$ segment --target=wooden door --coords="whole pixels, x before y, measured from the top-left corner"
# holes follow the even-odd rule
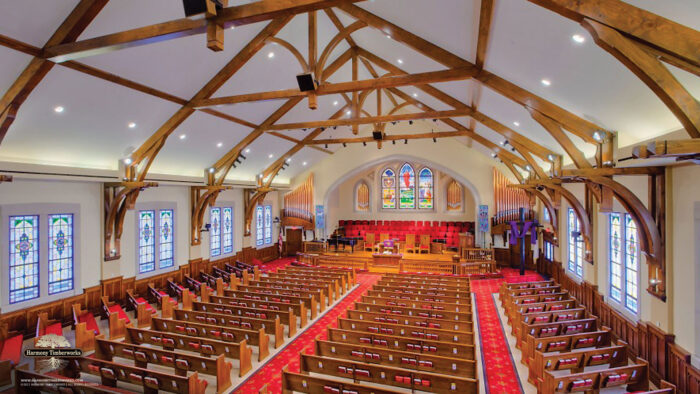
[[[296,253],[302,251],[302,229],[286,229],[286,246],[285,251],[287,256],[296,256]]]

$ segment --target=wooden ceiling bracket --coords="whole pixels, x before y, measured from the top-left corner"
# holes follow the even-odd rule
[[[204,215],[209,207],[213,207],[220,192],[231,189],[231,186],[221,186],[209,185],[207,186],[193,186],[190,188],[191,200],[191,245],[193,246],[201,244],[201,232],[204,226]]]
[[[256,206],[263,202],[267,195],[272,189],[268,187],[259,187],[256,189],[245,189],[244,197],[245,199],[245,206],[244,229],[244,236],[250,236],[253,217],[255,210]]]
[[[104,217],[104,261],[118,260],[121,256],[120,243],[126,211],[134,208],[134,205],[139,193],[146,188],[158,186],[157,182],[142,182],[127,181],[118,183],[104,183],[104,191],[103,195],[105,212]]]

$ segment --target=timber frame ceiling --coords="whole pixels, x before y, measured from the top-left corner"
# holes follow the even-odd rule
[[[700,162],[700,3],[696,0],[657,1],[581,0],[301,0],[228,1],[218,11],[210,0],[205,14],[183,19],[181,4],[172,0],[28,0],[0,2],[0,129],[0,161],[119,170],[119,182],[105,184],[105,259],[116,259],[124,217],[144,188],[156,186],[148,174],[203,176],[204,184],[193,188],[192,244],[196,244],[203,213],[229,181],[253,181],[246,198],[246,233],[249,229],[253,206],[273,188],[273,180],[285,181],[347,144],[364,144],[373,150],[391,142],[431,143],[443,138],[456,139],[465,145],[465,155],[474,149],[503,161],[533,198],[540,198],[555,219],[561,198],[567,199],[581,221],[587,260],[592,261],[590,219],[594,198],[601,212],[610,212],[614,196],[639,224],[641,247],[652,267],[649,291],[663,299],[664,259],[663,171],[658,167],[616,168],[615,146],[628,146],[682,129],[680,137],[634,148],[635,157]],[[651,189],[647,206],[611,175],[648,175]],[[294,76],[311,72],[319,85],[312,93],[300,93]],[[586,184],[585,207],[561,184],[580,181]],[[371,131],[382,131],[383,141],[372,141]]]

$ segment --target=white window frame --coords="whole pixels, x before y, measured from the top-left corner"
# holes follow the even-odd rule
[[[627,232],[628,231],[626,223],[628,218],[634,221],[628,213],[615,212],[609,215],[608,222],[608,297],[609,303],[617,309],[635,318],[639,317],[641,309],[641,303],[639,287],[641,279],[641,260],[639,240],[639,228],[635,225],[637,233],[637,246],[635,259],[637,263],[637,270],[633,275],[629,275],[631,270],[627,268],[628,249]],[[621,256],[620,257],[621,278],[620,299],[615,299],[612,295],[612,267],[613,263],[612,258],[612,215],[619,215],[620,219]],[[628,292],[628,276],[633,276],[634,284],[637,288],[636,297],[632,296],[636,302],[637,306],[637,310],[630,309],[627,304]]]
[[[583,277],[583,235],[579,236],[578,239],[574,239],[572,235],[574,231],[580,232],[581,227],[580,222],[573,209],[574,208],[568,208],[567,223],[567,244],[568,248],[567,265],[567,271],[571,273],[581,280]],[[572,230],[571,221],[572,216],[574,218],[575,228]],[[573,254],[571,253],[573,248]]]

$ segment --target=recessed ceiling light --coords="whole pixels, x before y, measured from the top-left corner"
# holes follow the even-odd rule
[[[288,163],[292,162],[291,161],[291,158],[287,158],[286,161]]]
[[[583,35],[577,34],[575,34],[572,36],[572,40],[575,42],[580,44],[585,42],[585,38]]]
[[[274,58],[275,55],[274,52],[269,52],[267,56],[269,57],[267,58]]]
[[[183,140],[187,137],[186,136],[185,134],[181,134],[179,137],[179,139]]]
[[[245,153],[250,153],[251,149],[249,148],[248,147],[245,151]]]
[[[136,127],[136,123],[132,122],[128,123],[128,128],[132,128],[132,129]]]
[[[62,106],[56,106],[54,109],[55,112],[58,113],[62,113],[64,111],[64,107]]]
[[[349,110],[347,111],[346,112],[346,113],[348,116],[352,114],[352,112],[353,111]]]
[[[333,102],[333,105],[336,106],[338,105],[338,101],[337,100]]]
[[[235,29],[235,25],[232,25],[230,28],[230,30],[234,30]]]
[[[516,121],[512,123],[516,126],[519,126],[520,124],[520,123]]]
[[[551,81],[548,79],[542,79],[541,81],[542,85],[546,86],[550,86],[551,85]]]
[[[273,154],[269,154],[268,157],[269,158],[273,158],[274,155]]]
[[[219,147],[219,148],[223,146],[223,144],[224,143],[221,142],[217,143],[217,147]]]
[[[301,164],[304,166],[308,165],[307,164],[307,162],[305,161]]]
[[[387,34],[386,37],[387,39],[391,39],[391,35]]]
[[[413,93],[412,95],[415,99],[416,97],[417,99],[418,95],[417,93]]]
[[[399,64],[403,64],[403,60],[401,59],[397,59],[397,61]]]

